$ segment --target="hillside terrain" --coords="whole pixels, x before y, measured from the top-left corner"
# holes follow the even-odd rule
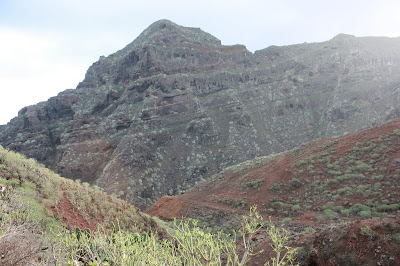
[[[198,28],[183,27],[166,20],[161,20],[152,24],[135,40],[119,51],[106,57],[102,56],[89,68],[83,81],[74,89],[66,90],[44,102],[23,108],[7,125],[0,126],[0,145],[35,159],[65,177],[99,186],[112,195],[112,193],[145,210],[163,195],[176,195],[209,178],[227,167],[258,157],[283,152],[315,139],[358,131],[400,117],[400,38],[358,37],[341,34],[323,43],[306,43],[280,47],[274,46],[252,53],[242,45],[225,46],[216,38]],[[281,202],[281,196],[290,191],[290,205],[307,198],[310,202],[300,206],[301,211],[313,210],[318,202],[336,201],[331,197],[343,197],[347,192],[321,194],[326,190],[325,183],[315,184],[310,172],[312,167],[316,168],[330,160],[332,174],[341,170],[343,162],[336,160],[337,153],[314,159],[315,163],[307,163],[289,175],[281,174],[263,184],[262,191],[272,182],[281,185],[280,191],[273,195]],[[302,186],[292,191],[286,183],[292,179],[303,179],[306,175],[313,186]],[[384,190],[392,193],[383,179],[380,183]],[[366,187],[370,193],[378,193],[373,187]],[[376,171],[375,175],[380,176],[385,171]],[[230,200],[228,194],[220,199]],[[289,215],[293,212],[285,207]],[[350,187],[354,192],[359,188]],[[353,180],[363,179],[359,176]],[[377,161],[381,158],[370,158]]]
[[[234,237],[221,232],[213,233],[206,228],[199,227],[196,221],[189,219],[179,219],[170,224],[162,221],[155,217],[151,218],[123,200],[107,195],[97,187],[92,187],[88,184],[63,178],[39,164],[35,160],[26,158],[22,155],[5,149],[0,146],[0,265],[8,266],[43,265],[119,265],[239,265],[243,265],[251,259],[250,243],[254,235],[263,228],[270,228],[269,232],[278,236],[284,232],[270,222],[264,222],[254,207],[242,222],[242,230],[237,232]],[[283,249],[293,253],[294,249],[288,247]],[[268,261],[269,257],[263,257],[261,261]]]
[[[8,202],[19,201],[18,205],[27,212],[39,217],[44,224],[61,222],[65,224],[68,228],[75,228],[95,230],[100,225],[108,225],[109,223],[118,219],[122,228],[136,227],[140,230],[150,230],[153,222],[133,206],[122,200],[108,195],[102,191],[99,187],[93,187],[86,183],[82,183],[61,177],[57,174],[32,159],[28,159],[21,155],[5,149],[0,146],[0,185],[6,189],[3,195],[7,195]]]
[[[116,226],[120,229],[132,232],[158,232],[161,237],[166,232],[159,226],[156,221],[125,201],[108,195],[97,187],[92,187],[87,183],[82,183],[61,177],[32,159],[28,159],[22,155],[5,149],[0,146],[0,265],[39,265],[39,261],[46,265],[65,265],[72,254],[65,251],[67,246],[66,242],[71,237],[69,244],[73,243],[74,232],[95,232],[99,229],[110,230]]]
[[[210,181],[198,185],[180,196],[164,196],[149,209],[148,213],[167,220],[183,216],[198,219],[206,225],[229,231],[237,226],[240,215],[246,212],[249,206],[257,205],[260,214],[282,224],[290,231],[291,245],[300,247],[300,261],[307,265],[398,265],[400,258],[400,119],[373,128],[339,137],[323,138],[283,153],[257,158],[228,168],[212,177]],[[267,247],[268,239],[261,233],[257,238],[259,249]]]
[[[199,223],[192,223],[188,220],[174,222],[175,229],[169,237],[164,229],[171,230],[167,224],[140,211],[126,202],[106,194],[97,187],[63,178],[31,159],[0,147],[0,253],[2,265],[66,265],[108,265],[129,265],[141,262],[147,265],[180,265],[188,263],[181,243],[187,243],[187,236],[195,237],[197,249],[217,252],[218,258],[225,262],[227,256],[238,263],[246,249],[239,239],[228,237],[214,238],[211,251],[204,237],[210,235],[197,226],[209,225],[212,231],[222,230],[229,232],[243,227],[243,221],[254,221],[253,229],[244,234],[244,239],[255,249],[248,265],[258,265],[277,255],[271,248],[271,224],[283,225],[289,234],[287,245],[297,247],[295,258],[303,265],[396,265],[400,259],[400,195],[398,190],[400,179],[400,120],[396,120],[377,127],[339,137],[318,140],[281,154],[262,157],[228,168],[182,195],[173,197],[165,196],[149,209],[149,214],[168,219],[185,216],[199,219]],[[196,253],[196,265],[205,264],[201,253]],[[259,206],[258,213],[248,212],[250,204]],[[228,253],[214,248],[221,244],[228,249]],[[266,218],[267,223],[262,222],[259,213]],[[248,218],[239,218],[244,213]],[[266,250],[257,255],[262,248]]]

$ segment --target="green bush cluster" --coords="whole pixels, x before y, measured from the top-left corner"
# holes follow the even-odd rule
[[[324,212],[324,214],[328,216],[330,218],[334,218],[338,217],[338,213],[330,209],[325,209]]]
[[[294,188],[298,188],[302,186],[302,184],[300,180],[296,178],[294,178],[289,181],[289,185],[293,187]]]
[[[235,208],[239,208],[243,207],[247,205],[246,201],[242,199],[232,200],[231,199],[221,198],[222,199],[218,199],[218,201],[226,205],[229,205]]]
[[[303,160],[299,160],[299,161],[295,163],[295,167],[300,168],[301,168],[306,165],[306,162]]]
[[[273,193],[277,193],[281,191],[281,187],[279,183],[274,183],[270,188],[269,190]]]
[[[262,179],[257,179],[246,183],[244,187],[247,190],[251,188],[255,189],[259,189],[264,182],[264,180]]]
[[[291,209],[293,210],[291,211],[296,211],[296,212],[300,210],[301,208],[299,204],[294,204],[296,205],[293,205]]]

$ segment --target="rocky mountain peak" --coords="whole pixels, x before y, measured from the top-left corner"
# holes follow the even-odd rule
[[[139,78],[162,74],[184,73],[203,70],[209,70],[214,69],[222,65],[230,65],[244,62],[251,53],[243,45],[227,46],[222,46],[221,41],[210,34],[203,31],[199,28],[184,27],[176,24],[168,20],[159,20],[152,24],[145,30],[131,43],[121,50],[107,57],[102,57],[89,68],[84,80],[77,86],[80,88],[99,87],[103,85],[127,84]]]
[[[353,35],[341,33],[337,35],[331,39],[331,41],[338,40],[345,40],[349,39],[353,39],[357,38]]]
[[[134,46],[141,46],[158,43],[162,45],[171,43],[180,44],[191,44],[212,45],[217,46],[221,45],[221,41],[212,35],[208,33],[201,30],[200,28],[186,27],[178,25],[166,19],[162,19],[151,24],[148,28],[144,30],[132,44],[127,46],[127,48]]]

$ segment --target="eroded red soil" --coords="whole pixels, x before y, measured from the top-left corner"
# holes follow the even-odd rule
[[[150,208],[148,213],[153,216],[157,216],[163,219],[170,220],[184,216],[208,221],[211,225],[224,223],[248,212],[249,206],[258,205],[258,210],[265,218],[270,217],[274,220],[285,217],[282,213],[271,213],[271,200],[277,195],[269,190],[275,183],[288,184],[291,179],[298,176],[295,164],[301,160],[306,161],[329,151],[334,147],[335,151],[331,157],[332,161],[338,160],[347,154],[356,146],[368,142],[372,139],[390,137],[397,142],[386,141],[387,150],[380,151],[379,155],[385,158],[390,163],[382,170],[383,174],[394,175],[396,169],[400,169],[400,161],[396,163],[400,155],[400,146],[397,139],[399,134],[393,132],[400,127],[400,120],[396,120],[377,127],[339,137],[317,140],[280,155],[270,163],[249,170],[241,171],[231,167],[218,175],[211,181],[201,184],[182,195],[163,197]],[[380,221],[372,220],[363,220],[358,216],[342,217],[338,219],[329,219],[323,215],[322,207],[326,202],[312,202],[308,211],[303,210],[297,214],[289,213],[292,220],[287,226],[291,233],[291,245],[296,246],[307,246],[308,250],[303,250],[304,259],[303,263],[314,265],[377,265],[400,265],[400,218],[399,211],[392,213],[392,218],[384,218]],[[360,202],[361,196],[355,193],[343,201],[341,197],[337,201],[340,205],[349,206]],[[268,237],[260,235],[257,244],[258,249],[268,249],[270,243]],[[323,176],[326,171],[326,163],[315,162],[314,167],[315,173]],[[262,184],[256,189],[243,189],[247,182],[262,180]],[[305,200],[304,194],[307,190],[307,185],[303,185],[294,193],[298,199]],[[372,236],[361,234],[361,228],[369,228],[373,231]],[[400,195],[400,188],[396,181],[390,186],[399,190],[390,196]],[[306,172],[298,178],[305,184],[304,179],[314,177]],[[238,208],[233,207],[234,203],[241,200],[247,204]],[[388,186],[382,186],[379,192],[383,195],[388,194]],[[316,233],[301,231],[306,227],[316,228]],[[284,199],[287,190],[283,190],[279,197]],[[260,259],[254,261],[260,263],[265,255],[261,255]],[[390,227],[395,229],[390,232]],[[376,165],[377,168],[384,165]]]
[[[76,209],[66,197],[63,197],[60,203],[51,208],[54,214],[69,228],[73,228],[77,227],[83,230],[87,228],[94,232],[97,229],[98,221],[92,217],[84,219],[86,218]]]

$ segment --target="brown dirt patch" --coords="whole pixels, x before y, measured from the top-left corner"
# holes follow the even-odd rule
[[[59,204],[58,204],[51,208],[51,209],[55,215],[57,215],[60,220],[70,228],[79,227],[77,228],[84,229],[88,228],[92,231],[96,231],[98,222],[94,219],[93,218],[89,218],[90,220],[84,218],[83,215],[78,212],[80,211],[76,209],[66,197],[64,197]]]

